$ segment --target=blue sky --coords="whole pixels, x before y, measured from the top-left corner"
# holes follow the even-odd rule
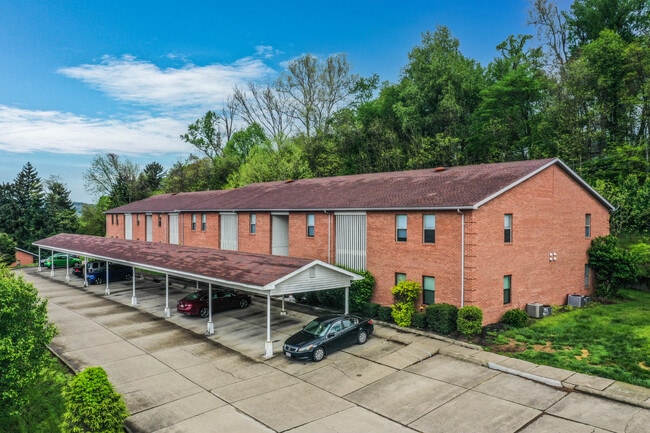
[[[437,25],[446,25],[460,42],[461,53],[485,65],[497,55],[495,46],[512,34],[535,34],[535,30],[527,24],[529,0],[401,0],[368,0],[315,2],[297,1],[147,1],[0,0],[0,182],[11,182],[29,160],[43,180],[56,175],[66,184],[74,201],[96,202],[96,198],[85,191],[82,178],[95,155],[113,152],[142,166],[156,160],[167,168],[188,156],[193,148],[180,140],[188,125],[211,109],[218,111],[235,86],[243,87],[249,82],[268,83],[275,79],[288,61],[307,53],[323,58],[336,53],[346,53],[354,73],[367,77],[376,72],[382,81],[397,82],[410,50],[420,43],[423,31],[434,31]]]

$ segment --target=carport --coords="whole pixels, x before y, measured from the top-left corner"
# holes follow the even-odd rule
[[[345,312],[348,313],[349,288],[352,281],[362,279],[359,275],[318,260],[232,251],[132,240],[128,240],[64,233],[34,242],[39,248],[39,261],[41,248],[62,253],[78,255],[104,261],[109,262],[132,267],[132,305],[137,304],[135,267],[165,275],[166,304],[163,315],[170,318],[169,297],[169,275],[208,284],[211,299],[212,284],[265,296],[267,307],[265,353],[266,359],[274,355],[271,334],[271,297],[282,297],[284,311],[284,296],[305,292],[345,288]],[[211,306],[206,333],[214,334]],[[107,274],[105,294],[110,296],[109,279]],[[66,270],[66,280],[70,279]]]

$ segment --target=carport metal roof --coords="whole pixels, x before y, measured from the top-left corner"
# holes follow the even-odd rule
[[[94,236],[63,233],[34,242],[35,246],[60,252],[96,258],[143,269],[259,294],[276,296],[346,287],[353,281],[362,278],[356,274],[318,260],[213,249],[209,248],[131,240],[126,240]]]
[[[267,335],[264,354],[266,358],[273,356],[273,344],[271,339],[270,300],[271,296],[283,296],[288,294],[341,288],[345,288],[345,310],[347,314],[350,281],[361,279],[359,275],[318,260],[221,250],[207,248],[129,240],[63,233],[32,243],[39,247],[63,253],[80,255],[147,270],[209,283],[212,291],[212,284],[264,295],[267,299]],[[165,317],[169,317],[168,277],[166,280],[166,300]],[[207,331],[210,334],[214,333],[211,308]],[[135,275],[132,275],[133,293],[132,304],[136,304],[135,287]],[[110,294],[108,277],[106,293]]]

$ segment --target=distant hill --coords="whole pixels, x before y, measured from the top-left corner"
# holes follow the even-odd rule
[[[82,207],[83,205],[87,205],[87,203],[77,202],[73,202],[73,206],[74,206],[78,215],[81,215],[82,211]]]

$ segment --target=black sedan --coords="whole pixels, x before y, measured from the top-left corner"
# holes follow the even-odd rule
[[[300,359],[311,359],[316,362],[320,361],[329,353],[353,344],[363,344],[367,341],[368,337],[374,330],[372,319],[365,319],[352,315],[340,315],[332,314],[319,317],[310,322],[299,332],[288,338],[283,345],[284,354],[288,357]]]

